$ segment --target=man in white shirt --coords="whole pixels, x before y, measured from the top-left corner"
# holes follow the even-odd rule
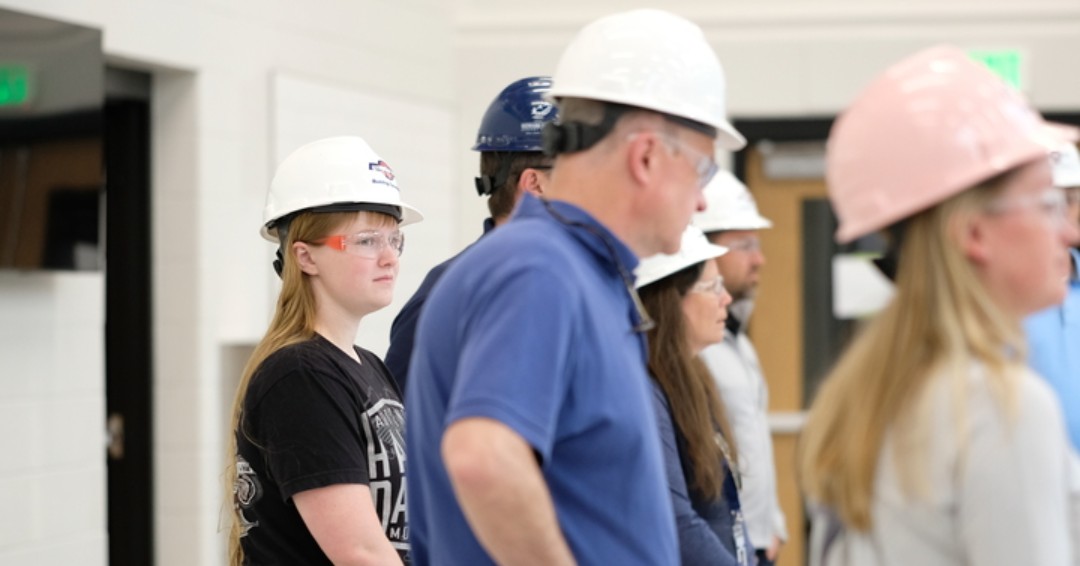
[[[728,247],[729,253],[715,259],[732,300],[723,342],[706,348],[700,355],[712,373],[727,411],[736,441],[742,478],[742,507],[747,523],[749,537],[755,548],[759,565],[772,566],[787,535],[784,516],[778,501],[772,442],[767,416],[768,391],[755,350],[745,332],[753,307],[759,272],[765,261],[757,234],[758,230],[772,227],[771,222],[759,214],[755,202],[746,187],[730,173],[722,170],[704,190],[708,208],[694,217],[693,224],[706,233],[712,243]]]

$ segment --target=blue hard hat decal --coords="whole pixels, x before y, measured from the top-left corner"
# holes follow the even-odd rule
[[[547,77],[529,77],[510,84],[493,100],[486,111],[477,134],[476,142],[472,149],[476,151],[531,152],[542,152],[542,131],[544,124],[557,118],[557,108],[543,96],[551,89],[551,80]]]

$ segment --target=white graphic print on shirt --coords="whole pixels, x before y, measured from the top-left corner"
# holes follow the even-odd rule
[[[362,423],[368,451],[367,457],[369,481],[369,487],[377,513],[381,518],[384,531],[395,548],[408,548],[408,529],[406,523],[404,421],[404,407],[399,401],[385,398],[380,400],[366,411]]]

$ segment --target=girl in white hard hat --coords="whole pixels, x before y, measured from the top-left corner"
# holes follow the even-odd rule
[[[888,227],[898,235],[895,297],[846,351],[818,393],[801,439],[800,474],[813,517],[810,564],[828,565],[1013,566],[1019,564],[1058,566],[1076,563],[1077,474],[1057,399],[1046,384],[1026,368],[1021,318],[1063,300],[1069,243],[1078,230],[1065,221],[1065,194],[1052,186],[1048,152],[1075,133],[1046,123],[1016,92],[956,48],[937,46],[905,59],[876,79],[836,121],[827,145],[827,179],[830,198],[840,221],[837,239],[843,243]]]
[[[245,367],[234,403],[230,482],[234,519],[229,538],[230,564],[409,564],[408,528],[405,511],[404,413],[400,393],[379,357],[353,344],[363,317],[390,304],[404,242],[399,226],[422,219],[420,214],[401,200],[392,169],[359,137],[335,137],[314,142],[297,149],[280,164],[269,190],[262,235],[280,246],[276,267],[283,283],[271,325]]]
[[[653,397],[664,455],[666,473],[676,519],[682,564],[708,564],[722,566],[746,566],[754,560],[741,511],[736,448],[725,411],[714,381],[698,355],[707,346],[722,341],[730,297],[725,289],[714,258],[724,255],[726,248],[711,244],[700,230],[691,226],[684,231],[680,251],[672,255],[656,255],[643,260],[637,269],[637,284],[642,302],[655,324],[648,332],[649,359],[648,367],[653,383]]]

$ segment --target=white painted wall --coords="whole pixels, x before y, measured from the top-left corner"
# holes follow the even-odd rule
[[[104,423],[104,287],[101,273],[24,274],[0,271],[0,455],[0,563],[12,566],[106,563]]]
[[[468,149],[485,106],[504,85],[525,75],[551,73],[562,48],[580,26],[598,15],[645,2],[547,0],[543,5],[489,0],[95,0],[0,0],[2,6],[103,29],[110,62],[154,73],[153,130],[157,565],[220,565],[223,553],[218,527],[225,411],[239,366],[266,323],[275,288],[269,265],[272,249],[257,237],[264,194],[276,157],[299,137],[331,132],[335,113],[342,113],[342,126],[367,136],[401,175],[405,195],[430,217],[410,233],[396,305],[409,295],[427,268],[477,237],[486,208],[470,186],[479,160]],[[1080,110],[1080,75],[1071,72],[1073,55],[1080,51],[1080,5],[1073,0],[998,0],[991,6],[977,0],[761,0],[670,0],[665,6],[699,21],[728,69],[730,105],[735,118],[827,115],[838,111],[877,70],[919,47],[946,40],[971,48],[1024,48],[1030,57],[1029,94],[1045,110]],[[101,564],[105,562],[101,279],[97,275],[0,275],[0,484],[0,564]],[[381,353],[392,309],[366,323],[362,343]],[[368,103],[381,110],[373,117],[369,109],[349,111],[351,105]]]
[[[154,272],[156,563],[160,565],[211,565],[223,562],[222,536],[217,534],[225,435],[224,416],[237,366],[266,323],[271,302],[270,247],[257,237],[266,185],[274,168],[272,76],[287,72],[315,83],[334,85],[349,93],[401,100],[449,121],[453,103],[451,6],[436,0],[181,0],[150,2],[138,0],[0,0],[3,7],[103,29],[106,54],[112,64],[152,71]],[[35,436],[21,437],[5,429],[1,448],[11,448],[0,465],[0,557],[2,564],[105,564],[102,350],[63,344],[50,326],[19,336],[34,347],[0,348],[0,395],[3,423],[13,425],[30,416],[42,425],[21,427]],[[65,276],[33,275],[33,285],[16,276],[0,278],[0,314],[4,332],[21,328],[7,323],[9,304],[25,305],[20,320],[46,321],[57,305],[96,305],[100,327],[102,289],[60,284]],[[39,380],[63,376],[53,359],[94,374],[97,414],[80,405],[67,412],[68,437],[55,441],[62,432],[44,428],[45,417],[71,405],[67,398],[48,390],[19,397],[21,380],[5,368],[34,366]],[[412,239],[405,270],[409,278],[447,256],[454,243],[446,221]],[[426,203],[423,196],[444,194],[418,185],[452,177],[451,162],[445,158],[412,185],[416,207],[455,216],[445,197]],[[50,491],[44,485],[60,471],[51,464],[66,453],[86,455],[87,468],[64,468],[77,476]],[[425,140],[422,124],[401,120],[401,136]],[[431,148],[401,146],[401,159],[416,162]],[[101,344],[101,332],[79,335],[83,344]],[[394,125],[390,116],[372,128]],[[342,127],[367,128],[354,121]],[[372,327],[372,336],[388,331]],[[67,450],[75,442],[82,452]]]

